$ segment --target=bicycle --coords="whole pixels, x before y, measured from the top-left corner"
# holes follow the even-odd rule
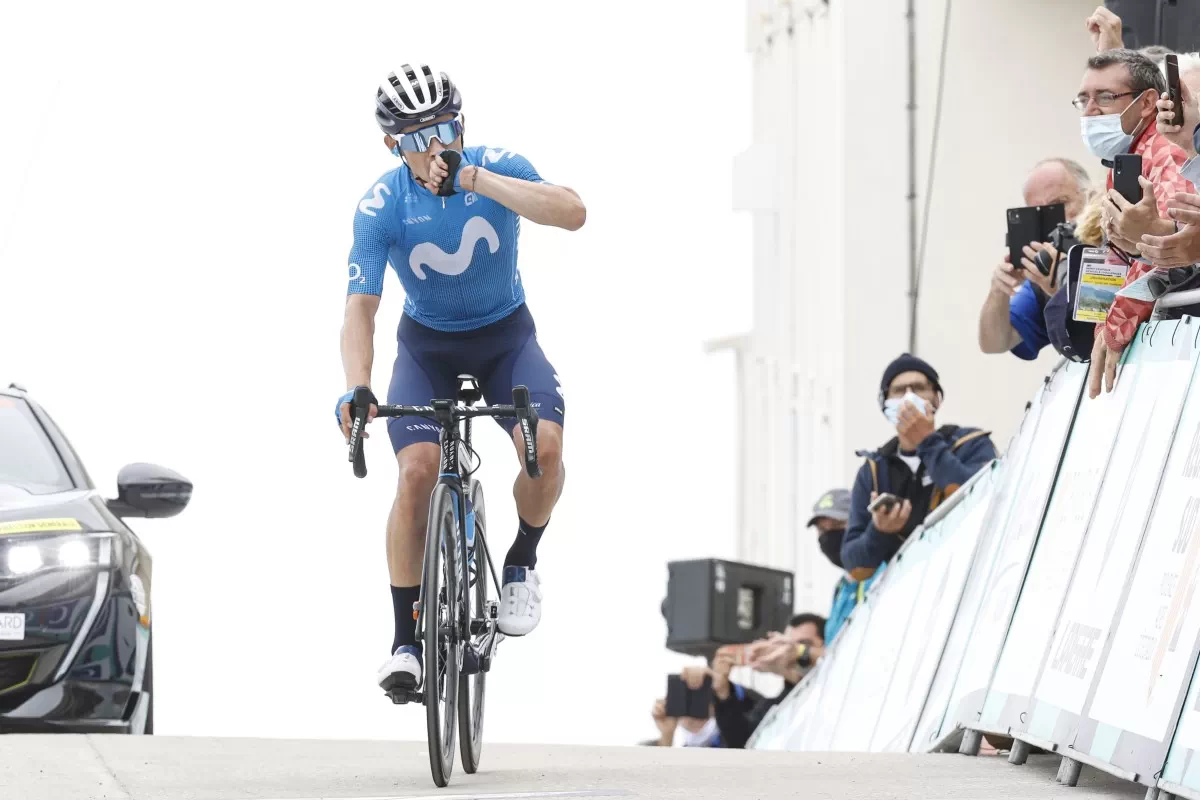
[[[465,454],[478,456],[471,447],[472,421],[475,417],[517,418],[525,441],[525,471],[533,478],[539,477],[536,440],[537,414],[530,404],[527,386],[513,388],[513,405],[475,407],[484,397],[474,376],[461,375],[457,400],[432,400],[430,406],[378,405],[377,417],[420,417],[440,424],[441,469],[439,479],[431,495],[419,598],[413,609],[416,628],[422,637],[424,666],[421,685],[413,689],[384,687],[394,703],[420,702],[426,707],[429,758],[434,782],[439,788],[447,785],[453,769],[456,716],[462,764],[468,775],[478,770],[482,747],[482,729],[486,678],[502,635],[497,627],[498,601],[488,599],[486,576],[490,574],[498,598],[501,588],[486,539],[486,510],[481,482],[473,477],[480,464],[467,471]],[[371,393],[361,386],[353,395],[349,458],[359,479],[367,474],[361,434],[367,420]]]

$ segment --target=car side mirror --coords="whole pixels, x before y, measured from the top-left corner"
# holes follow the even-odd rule
[[[174,471],[154,464],[136,463],[123,466],[118,475],[118,498],[106,501],[110,511],[120,517],[165,518],[179,514],[190,501],[193,487],[192,483]]]

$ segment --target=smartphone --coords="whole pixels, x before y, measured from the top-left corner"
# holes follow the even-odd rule
[[[668,675],[666,701],[666,717],[690,717],[698,719],[709,719],[713,698],[711,676],[707,676],[701,688],[694,690],[690,690],[679,674]]]
[[[1170,54],[1165,57],[1168,91],[1168,98],[1174,103],[1172,124],[1183,125],[1182,112],[1182,102],[1177,55]]]
[[[1015,269],[1021,269],[1024,248],[1034,241],[1042,241],[1042,232],[1041,215],[1039,207],[1020,207],[1007,209],[1007,229],[1006,242],[1009,250],[1010,262]]]
[[[901,502],[900,498],[889,493],[884,493],[879,495],[876,499],[869,504],[868,511],[872,513],[878,509],[882,509],[886,512]]]
[[[1115,156],[1113,171],[1113,186],[1128,202],[1136,204],[1142,200],[1142,189],[1138,180],[1142,173],[1142,159],[1140,155],[1134,154],[1123,154]]]

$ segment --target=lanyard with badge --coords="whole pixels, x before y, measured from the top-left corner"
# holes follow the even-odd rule
[[[1068,291],[1073,293],[1073,319],[1080,322],[1101,323],[1106,321],[1108,312],[1122,288],[1130,264],[1108,247],[1078,246],[1072,249],[1069,258],[1071,262],[1068,272],[1070,282],[1078,275],[1076,286],[1068,286]]]

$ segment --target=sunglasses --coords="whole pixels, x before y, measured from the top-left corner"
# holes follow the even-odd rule
[[[461,135],[463,128],[461,121],[456,119],[445,122],[436,123],[420,129],[393,137],[398,143],[401,150],[421,152],[426,152],[435,138],[444,146],[448,145]]]

